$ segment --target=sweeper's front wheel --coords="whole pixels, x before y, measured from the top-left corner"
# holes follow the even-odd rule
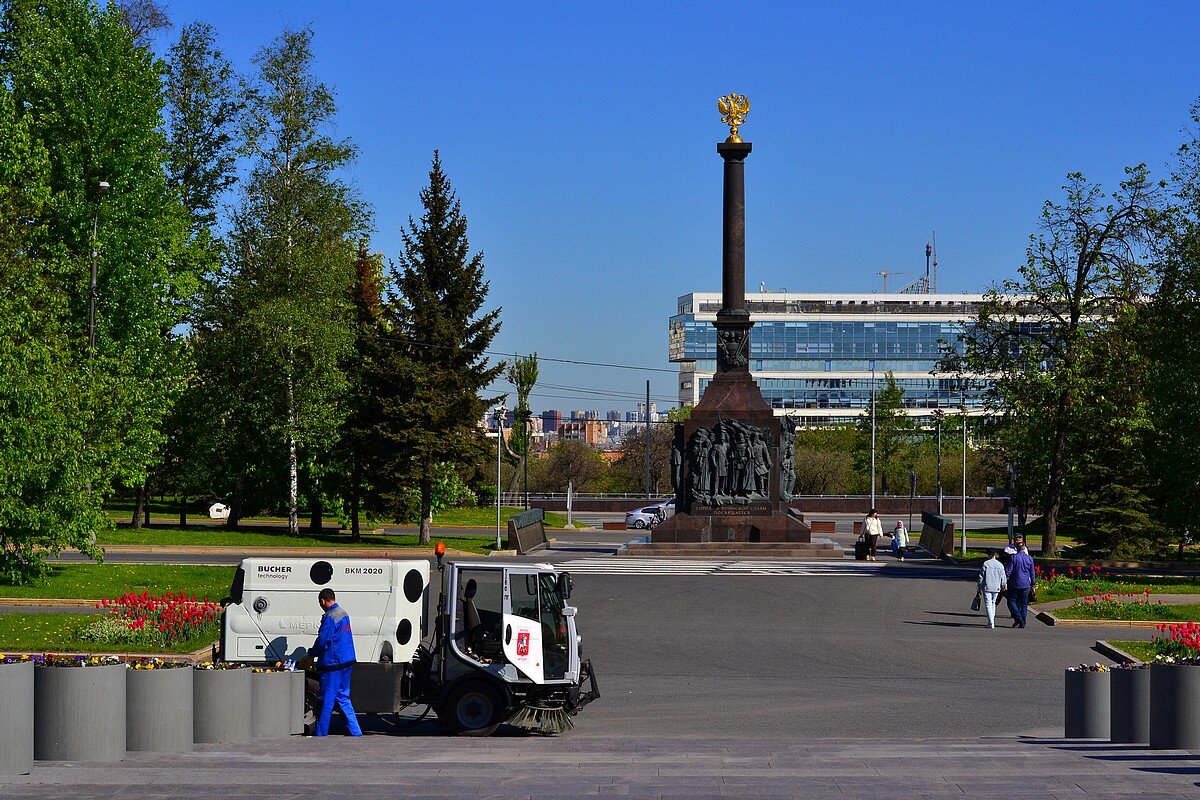
[[[454,734],[464,736],[489,736],[498,728],[502,721],[503,708],[498,693],[485,683],[473,681],[464,684],[455,689],[448,698],[444,707],[439,712],[439,718],[443,720]]]

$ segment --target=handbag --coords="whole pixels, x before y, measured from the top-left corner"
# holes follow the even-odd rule
[[[971,611],[978,611],[981,609],[982,595],[981,591],[977,591],[977,592],[971,604]]]

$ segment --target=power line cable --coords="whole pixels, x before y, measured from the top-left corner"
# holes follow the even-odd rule
[[[557,363],[619,369],[625,369],[644,372],[659,372],[677,375],[679,371],[669,369],[578,360],[555,358],[538,354],[538,360]],[[380,335],[379,339],[433,349],[455,349],[450,345],[441,345],[418,341],[394,336]],[[480,354],[510,358],[522,357],[530,354],[508,353],[490,350],[483,350]]]

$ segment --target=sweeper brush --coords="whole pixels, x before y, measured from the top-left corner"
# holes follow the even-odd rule
[[[570,730],[574,724],[569,713],[561,707],[546,707],[530,705],[524,705],[507,720],[508,724],[534,732],[551,735]]]

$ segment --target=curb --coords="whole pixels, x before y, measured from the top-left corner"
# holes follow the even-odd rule
[[[47,607],[54,606],[78,608],[95,608],[101,599],[81,599],[77,598],[69,599],[39,598],[15,598],[5,597],[0,599],[0,607],[10,606],[39,607],[45,606]]]
[[[1093,650],[1116,662],[1126,664],[1135,664],[1139,665],[1145,663],[1113,645],[1105,640],[1097,640],[1093,646]]]
[[[1075,626],[1134,628],[1156,628],[1164,623],[1160,621],[1132,620],[1086,620],[1066,619],[1057,617],[1048,611],[1037,611],[1036,618],[1048,625],[1069,627]]]

